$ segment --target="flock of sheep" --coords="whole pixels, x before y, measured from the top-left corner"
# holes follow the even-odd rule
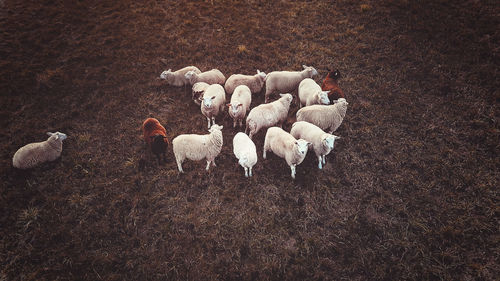
[[[216,124],[216,119],[227,106],[229,115],[233,120],[233,127],[242,127],[246,115],[246,125],[245,132],[238,132],[233,139],[233,151],[239,163],[244,169],[246,177],[252,176],[252,168],[257,162],[256,147],[252,139],[261,129],[267,129],[263,150],[263,158],[266,159],[266,153],[270,151],[280,157],[285,159],[291,170],[291,177],[295,178],[296,168],[304,159],[309,149],[313,149],[318,160],[318,168],[321,169],[325,163],[325,156],[331,152],[338,137],[332,134],[341,124],[346,113],[348,104],[341,89],[338,87],[337,80],[340,76],[339,71],[329,71],[321,87],[312,78],[319,73],[313,67],[304,65],[302,71],[275,71],[268,74],[259,71],[254,75],[233,74],[227,79],[217,68],[202,73],[196,66],[188,66],[173,72],[169,69],[161,73],[160,78],[166,80],[167,84],[174,86],[192,85],[192,100],[200,106],[201,112],[207,119],[209,134],[202,135],[194,134],[180,134],[172,140],[172,146],[179,172],[183,172],[182,164],[186,159],[198,161],[205,159],[207,163],[206,170],[215,165],[214,159],[220,154],[223,145],[222,126]],[[44,142],[32,143],[22,147],[13,155],[13,166],[22,169],[31,168],[41,163],[57,159],[62,151],[62,141],[67,137],[62,132],[48,133],[50,137]],[[155,154],[160,164],[162,156],[166,162],[166,149],[169,143],[165,129],[156,118],[148,118],[143,122],[142,129],[144,139],[151,153]],[[293,123],[290,134],[281,128],[287,117],[293,97],[290,93],[298,89],[299,109],[296,115],[297,122]],[[250,109],[252,96],[261,92],[265,83],[265,103]],[[270,98],[275,93],[281,94],[279,99],[269,102]],[[231,95],[230,102],[226,104],[226,93]]]

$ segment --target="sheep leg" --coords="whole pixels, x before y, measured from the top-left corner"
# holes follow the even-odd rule
[[[213,125],[217,124],[215,122],[215,117],[212,117],[212,125]]]
[[[176,159],[177,164],[179,172],[181,173],[185,173],[184,172],[182,168],[182,162],[180,160]]]
[[[252,177],[252,167],[250,167],[249,170],[249,176]]]
[[[207,160],[206,172],[207,170],[208,172],[210,165],[211,161]]]
[[[245,177],[248,177],[249,176],[248,171],[249,169],[246,167],[244,167],[245,173]]]
[[[239,119],[239,127],[240,127],[244,126],[242,124],[242,120],[244,119]]]
[[[322,162],[324,166],[326,163],[326,155],[322,155]]]
[[[318,156],[318,168],[321,169],[322,169],[322,156]]]
[[[293,179],[295,179],[296,169],[296,165],[292,165],[290,166],[291,170],[291,175]]]
[[[233,128],[235,128],[237,124],[237,120],[235,118],[233,121]]]
[[[208,124],[208,128],[212,127],[211,126],[211,123],[210,125],[211,121],[209,117],[207,117]]]
[[[156,154],[157,159],[158,163],[158,166],[162,165],[161,164],[161,156],[159,152],[158,154]]]

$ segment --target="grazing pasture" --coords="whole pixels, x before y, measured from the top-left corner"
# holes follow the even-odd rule
[[[500,124],[500,9],[496,1],[370,1],[245,1],[241,0],[181,1],[96,1],[0,0],[0,280],[475,280],[494,280],[500,276],[499,234]],[[253,75],[258,71],[301,71],[303,65],[313,66],[319,73],[313,79],[320,85],[330,69],[342,72],[338,83],[349,104],[345,118],[335,135],[340,136],[321,171],[312,149],[298,167],[295,181],[286,162],[270,152],[262,159],[265,129],[253,136],[259,159],[247,179],[233,154],[232,141],[236,133],[226,108],[216,123],[223,126],[223,149],[207,173],[205,161],[184,161],[184,173],[179,175],[170,144],[167,150],[167,163],[159,167],[155,157],[148,161],[140,124],[148,117],[157,118],[166,129],[169,141],[181,134],[208,134],[206,119],[192,99],[190,86],[169,86],[159,75],[165,70],[194,65],[202,71],[218,68],[226,77],[237,73]],[[16,150],[28,143],[44,141],[48,131],[68,134],[60,158],[26,171],[13,168],[11,159]],[[283,129],[289,131],[298,109],[297,92]],[[264,90],[252,96],[251,108],[264,102]]]

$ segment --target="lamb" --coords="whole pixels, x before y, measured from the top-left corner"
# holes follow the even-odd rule
[[[215,118],[219,113],[223,111],[226,100],[225,95],[224,88],[218,84],[214,84],[207,87],[201,100],[202,100],[200,107],[203,115],[207,118],[208,122],[208,128],[212,127],[211,126],[211,120],[215,126]]]
[[[287,118],[291,102],[293,98],[291,94],[280,94],[281,98],[276,101],[272,102],[268,104],[262,104],[252,109],[248,115],[246,121],[246,128],[245,133],[249,133],[250,140],[260,129],[270,127],[280,123],[280,127]]]
[[[272,127],[268,129],[265,137],[263,153],[263,158],[266,159],[266,151],[272,151],[276,155],[282,158],[284,158],[291,169],[291,175],[294,180],[295,178],[296,170],[296,166],[302,163],[307,153],[309,146],[311,146],[311,143],[303,139],[297,139],[282,129],[278,127]]]
[[[260,93],[262,89],[267,76],[266,73],[257,70],[257,74],[253,75],[234,74],[229,77],[226,81],[224,88],[228,94],[232,94],[238,85],[247,85],[250,90],[252,94]]]
[[[312,143],[312,146],[316,155],[318,159],[318,168],[321,169],[326,162],[324,157],[329,154],[333,150],[335,141],[341,137],[326,133],[321,129],[315,125],[308,122],[302,121],[298,121],[293,124],[290,133],[292,136],[298,139],[303,139]]]
[[[161,163],[161,159],[160,155],[164,155],[163,156],[164,163],[166,163],[166,150],[169,144],[168,139],[166,135],[166,130],[157,119],[153,118],[148,118],[142,123],[142,128],[144,140],[152,153],[156,155],[159,166]]]
[[[192,85],[198,82],[204,82],[210,84],[219,84],[224,85],[225,81],[226,81],[225,77],[220,71],[216,69],[212,69],[212,70],[200,73],[197,73],[193,71],[188,71],[185,75],[185,77],[190,83]]]
[[[198,105],[202,104],[200,100],[209,84],[208,84],[204,82],[198,82],[192,85],[192,98],[194,102]]]
[[[311,78],[318,74],[317,70],[311,66],[303,65],[304,70],[295,72],[291,71],[274,71],[268,74],[266,78],[266,85],[265,102],[266,104],[269,100],[270,95],[274,93],[274,92],[287,93],[293,92],[299,85],[302,80],[306,78]]]
[[[160,78],[166,80],[166,81],[168,85],[179,86],[183,86],[189,84],[189,80],[185,77],[185,74],[190,71],[192,71],[195,73],[201,73],[201,72],[197,67],[193,66],[188,66],[173,72],[172,73],[171,69],[166,70],[161,73]]]
[[[338,85],[338,80],[341,76],[340,72],[338,70],[332,71],[331,72],[328,68],[328,73],[323,82],[320,88],[324,91],[330,91],[328,95],[331,101],[336,100],[341,98],[345,98],[344,94],[340,87]]]
[[[296,116],[298,121],[306,121],[311,123],[317,126],[323,130],[328,130],[327,132],[330,134],[337,130],[341,124],[345,116],[347,108],[348,103],[344,98],[340,98],[332,105],[314,105],[305,107],[298,110]]]
[[[330,104],[330,99],[329,101],[328,95],[329,91],[322,91],[321,87],[311,78],[306,78],[300,82],[298,90],[298,94],[300,102],[299,103],[299,107],[305,104],[307,106],[315,104]]]
[[[182,164],[186,158],[187,159],[197,161],[204,159],[206,159],[207,163],[206,170],[208,171],[211,163],[216,167],[214,160],[219,154],[221,151],[223,143],[223,139],[222,132],[223,126],[214,124],[209,130],[210,134],[203,135],[191,134],[186,134],[180,135],[173,139],[172,144],[175,157],[179,172],[183,174]]]
[[[59,132],[54,133],[46,132],[49,137],[46,141],[33,143],[28,144],[24,146],[17,150],[13,157],[12,163],[15,168],[23,169],[27,169],[32,168],[44,162],[53,161],[58,158],[61,154],[62,150],[62,141],[66,139],[67,135],[63,133]]]
[[[239,161],[238,162],[244,169],[245,173],[245,177],[252,177],[252,168],[257,162],[257,158],[256,147],[252,140],[243,132],[239,132],[234,136],[233,141],[233,150],[234,154]]]
[[[240,127],[246,114],[250,107],[251,101],[251,92],[250,88],[245,85],[240,85],[236,87],[233,93],[229,104],[227,104],[229,113],[233,120],[233,128],[236,127],[238,121]]]

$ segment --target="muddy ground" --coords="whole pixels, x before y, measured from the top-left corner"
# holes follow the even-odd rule
[[[191,1],[29,1],[1,0],[0,5],[0,177],[0,280],[430,280],[493,280],[499,277],[499,103],[500,9],[495,1]],[[252,179],[246,179],[232,152],[232,138],[236,132],[227,114],[218,122],[224,125],[224,146],[216,167],[205,173],[205,162],[185,161],[183,175],[179,175],[169,147],[167,164],[160,167],[150,160],[143,172],[138,169],[145,150],[139,127],[145,118],[155,116],[166,126],[169,139],[183,133],[206,133],[206,121],[190,98],[190,89],[167,86],[158,77],[163,70],[195,65],[204,71],[216,67],[226,74],[281,70],[300,70],[302,64],[312,65],[320,72],[315,81],[321,81],[329,68],[339,69],[343,77],[339,82],[349,102],[347,114],[336,134],[341,136],[323,171],[317,169],[315,158],[310,154],[297,169],[297,179],[292,181],[287,163],[273,154],[266,161],[261,158],[264,131],[255,137],[259,158]],[[18,147],[46,139],[46,131],[59,131],[69,134],[60,159],[25,172],[12,168],[11,159]],[[285,128],[289,129],[298,105],[294,104]],[[263,102],[263,93],[253,97],[252,107]]]

